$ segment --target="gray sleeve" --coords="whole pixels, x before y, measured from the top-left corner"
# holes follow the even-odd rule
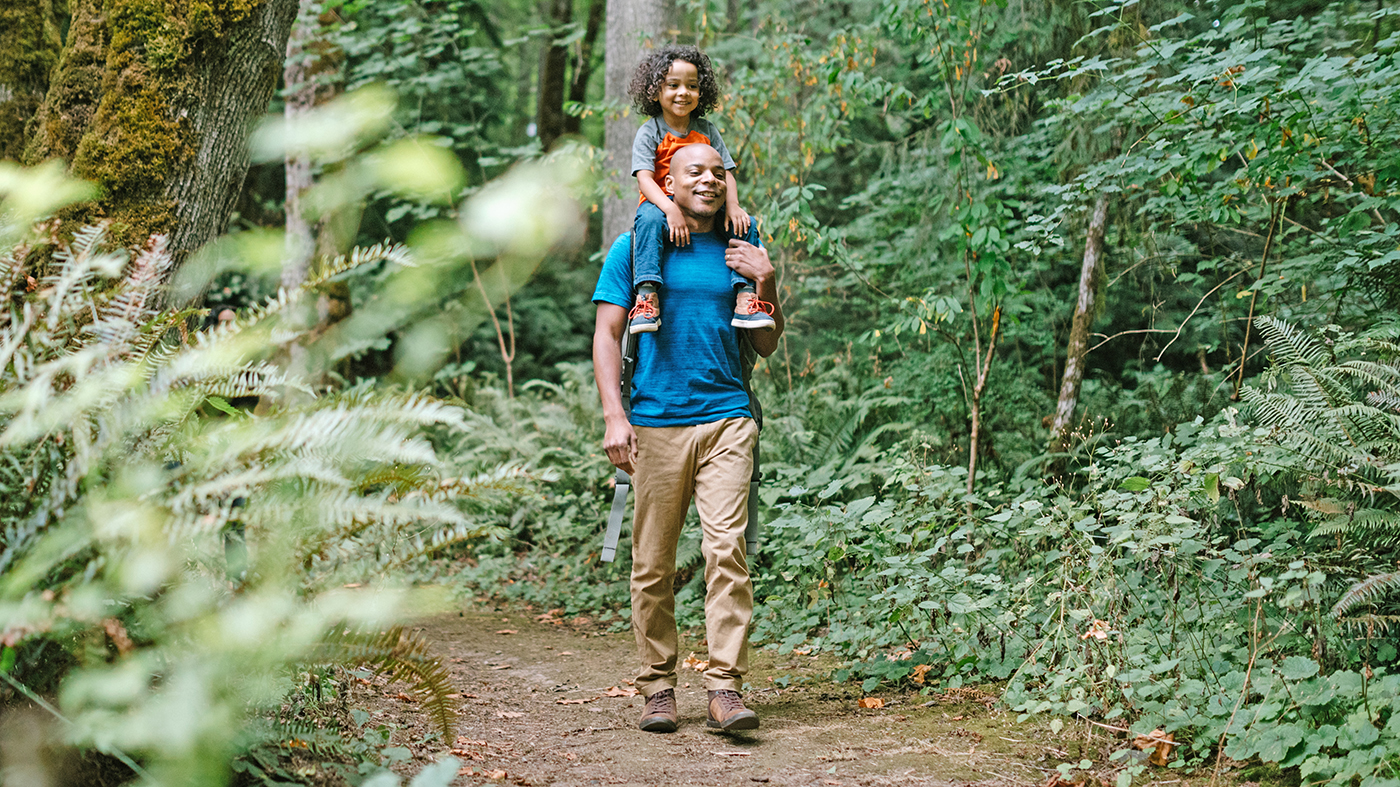
[[[656,151],[661,139],[657,132],[657,124],[650,119],[637,131],[633,139],[631,173],[634,177],[637,172],[644,170],[655,171]]]
[[[716,126],[705,119],[701,118],[693,122],[697,125],[704,124],[705,128],[700,129],[711,141],[711,145],[721,156],[724,168],[728,170],[736,169],[736,165]]]

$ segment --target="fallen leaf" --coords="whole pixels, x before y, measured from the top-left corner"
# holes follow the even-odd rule
[[[965,715],[958,715],[950,718],[950,720],[955,721],[960,721],[965,719]]]
[[[488,779],[499,780],[507,778],[507,772],[504,770],[484,770],[481,775]]]
[[[792,652],[793,655],[801,656],[805,656],[811,653],[810,649],[794,649]]]
[[[1169,761],[1173,746],[1178,745],[1174,740],[1174,735],[1159,728],[1148,734],[1138,736],[1134,739],[1133,746],[1142,751],[1152,750],[1148,759],[1149,763],[1161,767],[1165,767]]]
[[[561,651],[559,655],[564,656],[569,656],[576,655],[574,652],[570,651]]]
[[[521,718],[524,714],[523,712],[501,711],[496,714],[499,718]]]
[[[495,631],[495,634],[500,635],[510,635],[517,634],[519,631],[512,629],[502,629]]]
[[[565,699],[563,698],[556,700],[556,704],[566,705],[581,704],[589,703],[599,699],[598,695],[590,698],[572,699]]]
[[[923,684],[925,681],[925,675],[932,667],[932,665],[926,664],[919,664],[914,667],[909,679],[918,684]]]
[[[484,746],[488,745],[487,740],[475,740],[466,738],[463,736],[459,736],[454,743],[458,746],[465,746],[469,745]]]
[[[618,686],[614,686],[609,688],[604,692],[604,696],[615,697],[630,697],[637,696],[639,692],[634,688],[623,688]]]
[[[474,699],[478,698],[478,695],[470,693],[464,693],[460,695],[463,698],[470,698]]]
[[[502,670],[509,669],[513,666],[509,664],[502,664],[495,666],[491,667],[492,670]]]
[[[697,671],[703,671],[707,669],[709,664],[708,660],[701,660],[696,658],[693,652],[683,660],[681,666],[684,669],[691,669]]]
[[[858,706],[862,708],[873,709],[883,708],[885,703],[882,698],[868,697],[863,697],[858,702]]]
[[[1101,641],[1108,639],[1110,628],[1108,621],[1095,619],[1088,630],[1080,636],[1081,640],[1095,639]]]

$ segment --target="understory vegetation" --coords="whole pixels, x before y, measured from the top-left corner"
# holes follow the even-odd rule
[[[1369,3],[897,0],[833,4],[763,1],[741,9],[709,2],[679,3],[674,36],[703,45],[729,79],[717,120],[739,164],[742,203],[758,218],[780,275],[788,332],[753,376],[766,413],[753,646],[839,659],[833,678],[872,693],[985,686],[1017,714],[1171,739],[1167,768],[1246,765],[1297,783],[1400,784],[1400,147],[1400,11]],[[586,18],[541,23],[532,4],[312,2],[316,110],[253,135],[254,163],[229,233],[188,259],[170,254],[162,237],[124,249],[111,222],[71,227],[64,212],[95,194],[51,165],[0,168],[0,445],[0,703],[35,706],[65,743],[115,762],[123,777],[162,784],[286,783],[296,747],[335,750],[350,784],[397,784],[386,731],[299,709],[333,701],[338,680],[380,672],[408,682],[445,741],[452,737],[452,701],[442,666],[401,623],[474,596],[526,603],[621,630],[629,626],[627,532],[612,565],[598,559],[613,480],[588,353],[601,248],[602,120],[621,105],[598,94],[603,71]],[[574,56],[565,135],[545,144],[534,130],[535,83],[551,43]],[[317,179],[301,198],[318,248],[300,283],[287,285],[285,169],[300,155]],[[699,629],[705,592],[698,528],[687,527],[678,556],[678,619]],[[450,783],[458,764],[448,757],[413,780],[418,787]],[[1148,766],[1122,768],[1123,787]]]

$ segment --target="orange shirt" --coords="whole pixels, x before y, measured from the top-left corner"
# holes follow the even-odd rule
[[[671,133],[665,134],[656,151],[654,178],[658,185],[664,189],[664,182],[670,167],[670,162],[675,152],[682,147],[693,144],[712,144],[709,137],[692,128],[684,137],[677,138]],[[647,200],[644,194],[640,196],[639,205]]]

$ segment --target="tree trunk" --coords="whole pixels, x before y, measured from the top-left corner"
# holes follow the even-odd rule
[[[605,20],[607,0],[591,0],[584,36],[580,41],[577,59],[574,66],[568,97],[568,101],[581,104],[586,101],[588,84],[594,70],[594,53],[599,33]],[[564,134],[580,134],[582,117],[576,115],[565,115],[563,122]]]
[[[1055,415],[1051,426],[1050,452],[1061,452],[1067,447],[1069,430],[1077,404],[1085,368],[1089,331],[1093,320],[1098,284],[1101,274],[1105,229],[1108,206],[1108,196],[1101,195],[1094,206],[1087,232],[1076,306],[1073,317],[1067,351],[1067,356]]]
[[[543,49],[540,72],[536,118],[538,136],[544,150],[548,150],[564,131],[564,115],[563,108],[568,60],[568,47],[565,41],[568,36],[568,27],[573,15],[572,0],[545,0],[551,29],[550,41]]]
[[[50,75],[59,59],[62,43],[52,0],[7,0],[0,10],[0,160],[20,160],[26,143],[26,127],[37,111],[49,86]]]
[[[56,157],[70,157],[72,173],[101,185],[104,195],[93,206],[70,217],[83,222],[104,218],[112,220],[114,236],[133,246],[156,232],[168,233],[177,263],[224,230],[250,163],[246,143],[253,122],[267,109],[284,58],[287,39],[297,8],[297,0],[246,0],[224,3],[194,2],[169,4],[164,13],[152,13],[146,0],[73,0],[72,20],[60,63],[34,122],[25,158],[30,163]]]
[[[305,151],[288,149],[285,159],[285,208],[286,249],[281,280],[283,287],[290,290],[299,286],[306,278],[314,248],[311,226],[302,212],[302,194],[312,186],[311,160]],[[285,95],[284,115],[289,127],[309,113],[315,105],[316,91],[307,45],[314,36],[318,22],[314,12],[314,0],[300,0],[297,17],[289,37],[283,76]]]
[[[607,0],[607,31],[605,43],[605,97],[608,102],[624,105],[629,103],[627,91],[633,72],[644,53],[661,35],[666,17],[663,0]],[[617,236],[631,228],[637,205],[637,187],[630,168],[632,140],[640,123],[628,110],[616,117],[608,117],[605,123],[605,167],[612,172],[611,177],[619,186],[618,195],[605,198],[603,209],[603,233],[604,249],[608,247]]]

